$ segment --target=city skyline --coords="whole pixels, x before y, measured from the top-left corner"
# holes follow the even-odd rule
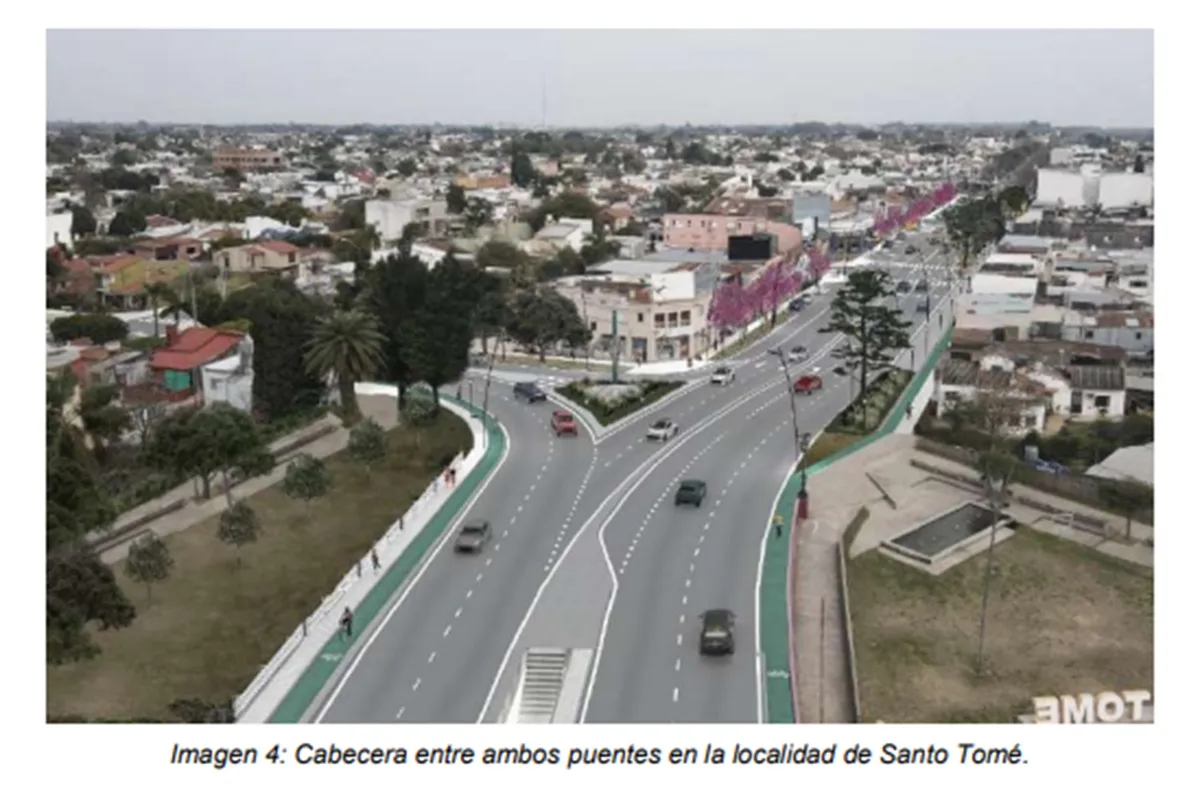
[[[1058,30],[1053,31],[933,30],[873,31],[80,31],[49,31],[47,35],[47,117],[58,122],[242,125],[271,124],[477,125],[566,128],[575,127],[784,125],[805,122],[876,126],[886,124],[1016,124],[1036,120],[1054,125],[1140,129],[1153,128],[1153,35],[1152,31]],[[278,59],[281,50],[316,54],[312,58]]]

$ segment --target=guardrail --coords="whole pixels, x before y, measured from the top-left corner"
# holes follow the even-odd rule
[[[349,570],[332,592],[326,596],[314,612],[304,619],[242,693],[233,700],[234,716],[239,719],[248,707],[291,659],[305,639],[314,632],[328,637],[333,629],[322,626],[336,624],[338,617],[333,616],[349,591],[364,575],[373,573],[375,568],[371,557],[373,553],[378,556],[381,567],[386,567],[406,546],[411,537],[419,533],[453,487],[444,482],[444,475],[439,474],[399,520],[394,521],[377,544]],[[458,453],[447,468],[460,472],[467,470],[467,459],[474,455],[478,458],[478,444],[469,454]]]

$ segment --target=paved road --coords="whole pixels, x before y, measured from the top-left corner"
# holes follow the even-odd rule
[[[777,372],[764,377],[777,380],[777,389],[767,389],[705,432],[680,443],[669,460],[639,487],[637,495],[615,514],[601,536],[617,571],[618,587],[611,608],[585,720],[591,722],[753,722],[759,719],[760,696],[755,619],[759,553],[778,487],[794,462],[790,412],[785,384]],[[738,651],[727,659],[706,659],[698,655],[698,615],[707,608],[730,608],[738,617]],[[850,399],[849,384],[835,378],[820,395],[797,397],[798,422],[802,432],[815,432],[829,423]],[[679,481],[686,476],[707,481],[711,495],[701,511],[673,507],[672,498]],[[904,296],[900,306],[920,324],[925,314],[916,314],[919,296]],[[917,363],[924,361],[924,331],[916,331]],[[947,289],[943,285],[931,294],[935,308]],[[827,371],[829,360],[811,362]]]
[[[707,385],[708,373],[698,374],[695,385],[670,396],[650,417],[607,435],[595,446],[588,435],[558,441],[549,433],[549,408],[515,403],[507,384],[493,382],[489,405],[510,435],[509,457],[466,514],[490,520],[496,532],[491,546],[479,556],[457,556],[447,543],[368,638],[314,719],[325,722],[472,722],[482,715],[497,720],[511,693],[522,650],[537,644],[595,647],[616,574],[621,582],[599,671],[592,720],[753,721],[756,716],[753,621],[759,542],[773,496],[792,461],[790,422],[780,365],[765,353],[769,347],[802,344],[815,353],[835,340],[820,333],[831,297],[827,294],[736,357],[737,382],[725,387]],[[684,594],[695,605],[728,604],[741,616],[739,655],[710,667],[695,660],[695,624],[678,625]],[[670,505],[672,483],[689,467],[703,470],[713,496],[701,512],[690,515]],[[832,418],[850,396],[834,383],[805,403],[804,428],[815,430]],[[683,427],[683,437],[665,446],[645,442],[645,426],[657,416],[670,416]],[[631,683],[615,693],[605,683],[610,671],[622,672]],[[576,374],[533,370],[549,387]],[[529,369],[514,369],[511,380],[528,380]],[[477,377],[472,390],[478,403],[483,386]],[[903,300],[915,309],[917,297]]]

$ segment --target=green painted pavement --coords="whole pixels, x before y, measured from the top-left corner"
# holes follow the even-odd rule
[[[364,629],[386,608],[394,594],[401,589],[428,552],[442,536],[457,513],[461,510],[502,458],[506,445],[504,436],[495,420],[489,415],[485,420],[487,433],[486,448],[480,463],[463,479],[442,507],[430,518],[425,527],[411,542],[399,557],[378,580],[355,610],[355,626]],[[335,632],[270,717],[269,723],[299,723],[314,700],[337,669],[343,657],[354,643]],[[440,400],[471,409],[467,402],[443,395]]]
[[[767,544],[759,593],[760,643],[766,675],[766,723],[796,723],[791,686],[790,628],[788,607],[791,594],[788,577],[792,524],[784,522],[784,535],[778,539],[772,535]],[[808,468],[810,477],[837,461],[871,444],[894,431],[904,416],[906,407],[912,401],[935,367],[940,356],[949,344],[953,325],[943,335],[917,376],[912,379],[882,424],[869,435]],[[789,478],[774,511],[784,517],[793,517],[801,478],[798,473]]]

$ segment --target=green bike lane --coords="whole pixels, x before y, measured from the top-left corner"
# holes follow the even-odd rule
[[[790,611],[791,590],[789,584],[792,522],[787,521],[781,537],[771,536],[766,543],[759,589],[759,641],[765,673],[764,700],[766,704],[763,718],[766,723],[796,723],[791,683],[792,673]],[[905,409],[913,400],[934,369],[940,356],[949,345],[953,329],[953,324],[936,344],[921,369],[909,383],[887,417],[874,432],[807,469],[809,478],[835,462],[864,448],[895,431],[905,414]],[[789,477],[774,510],[784,518],[792,518],[801,483],[801,476],[797,473]]]
[[[479,463],[471,472],[465,475],[446,501],[430,519],[395,562],[378,577],[374,585],[355,609],[355,627],[366,629],[389,605],[394,595],[400,591],[450,526],[452,521],[479,489],[481,485],[496,468],[506,452],[507,441],[496,420],[489,415],[484,418],[486,434],[485,450]],[[351,640],[336,632],[325,644],[272,714],[268,723],[299,723],[342,664],[343,660],[363,634],[359,631]],[[475,412],[468,403],[442,394],[441,400]]]

